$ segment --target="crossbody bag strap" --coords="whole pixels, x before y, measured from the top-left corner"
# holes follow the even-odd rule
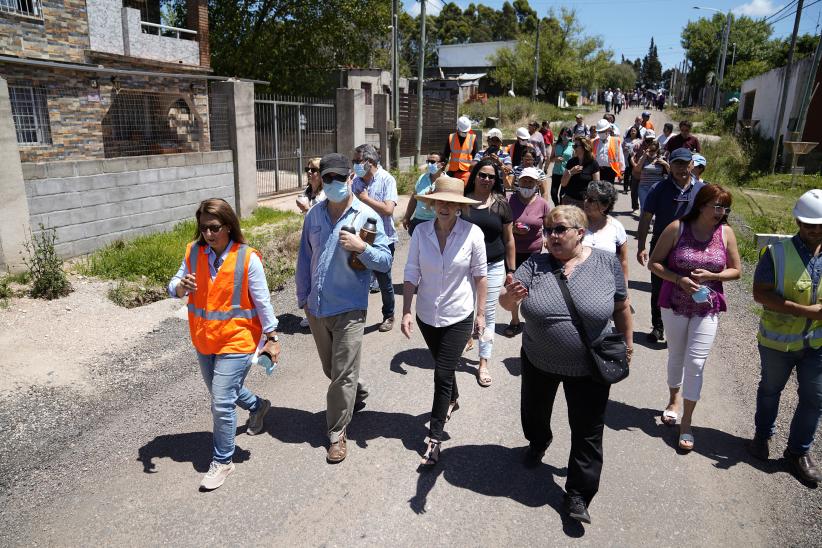
[[[586,348],[590,348],[590,344],[588,340],[584,325],[571,295],[567,284],[567,280],[561,267],[554,270],[553,273],[556,278],[567,307],[571,315],[572,322],[576,328],[583,344]]]

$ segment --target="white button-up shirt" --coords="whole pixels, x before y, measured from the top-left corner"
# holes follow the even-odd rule
[[[417,225],[412,237],[403,279],[417,286],[416,314],[422,322],[435,327],[444,327],[465,319],[474,311],[474,278],[487,276],[487,262],[483,232],[478,226],[458,218],[446,241],[445,249],[441,253],[435,229],[435,220]]]

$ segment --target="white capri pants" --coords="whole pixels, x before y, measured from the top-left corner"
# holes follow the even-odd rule
[[[683,398],[692,401],[699,401],[703,382],[703,368],[715,338],[718,325],[718,315],[714,314],[703,317],[698,316],[690,317],[675,314],[670,308],[662,308],[661,311],[667,337],[668,351],[668,384],[670,388],[681,388]]]

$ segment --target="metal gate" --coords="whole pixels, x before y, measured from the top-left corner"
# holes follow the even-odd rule
[[[336,108],[333,100],[313,99],[294,97],[281,97],[258,94],[255,99],[255,118],[257,185],[258,198],[301,189],[307,183],[304,174],[305,165],[310,158],[336,151]]]

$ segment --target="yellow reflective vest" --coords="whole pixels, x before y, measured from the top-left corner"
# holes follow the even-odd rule
[[[788,352],[811,348],[816,349],[822,346],[822,321],[777,312],[763,308],[757,339],[761,345],[779,351]],[[806,306],[820,302],[818,286],[814,286],[811,276],[794,244],[792,239],[786,239],[767,247],[774,265],[775,281],[775,291],[787,300]]]

